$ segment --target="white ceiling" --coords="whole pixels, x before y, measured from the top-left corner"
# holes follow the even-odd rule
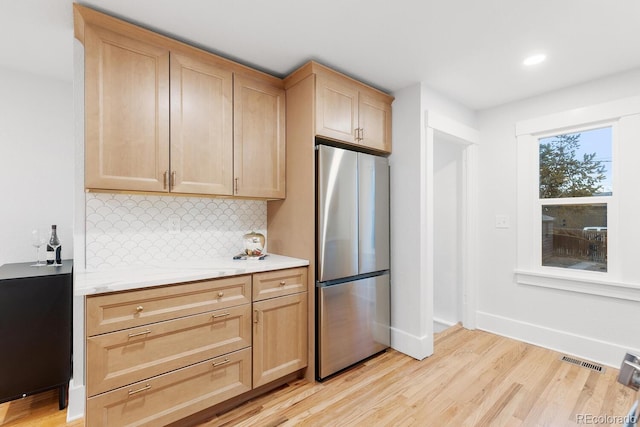
[[[319,1],[293,0],[81,0],[85,4],[178,38],[278,76],[284,76],[312,58],[387,91],[392,91],[420,82],[472,109],[479,110],[605,76],[640,67],[640,0],[325,0]],[[72,80],[72,0],[0,0],[0,65]],[[540,50],[549,57],[544,64],[526,70],[522,63],[523,57]]]

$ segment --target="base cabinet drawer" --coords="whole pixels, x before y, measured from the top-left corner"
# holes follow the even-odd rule
[[[271,271],[267,272],[259,273],[253,275],[253,301],[257,301],[306,291],[307,287],[307,266],[300,268],[295,268]]]
[[[86,332],[87,336],[116,331],[170,319],[229,307],[251,302],[251,275],[219,279],[207,280],[153,288],[87,297],[86,302]]]
[[[251,349],[248,348],[203,362],[96,396],[87,399],[86,425],[91,427],[108,426],[160,426],[176,421],[238,395],[251,390]]]
[[[87,395],[92,396],[119,387],[233,351],[251,346],[251,307],[249,303],[240,306],[172,320],[116,332],[94,336],[87,339]]]

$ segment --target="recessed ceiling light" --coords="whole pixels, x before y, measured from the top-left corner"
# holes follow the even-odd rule
[[[538,64],[546,60],[546,55],[544,54],[537,54],[527,57],[522,63],[526,66],[530,66]]]

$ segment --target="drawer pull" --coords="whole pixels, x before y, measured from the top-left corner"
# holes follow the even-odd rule
[[[136,307],[136,312],[140,313],[141,312],[142,312],[144,308],[142,308],[144,307],[140,305]]]
[[[223,313],[221,314],[216,314],[212,315],[212,318],[216,319],[219,318],[226,317],[230,315],[230,313]]]
[[[286,284],[287,283],[283,280],[279,282],[280,287],[281,286],[285,286]]]
[[[146,384],[145,386],[137,390],[129,390],[128,393],[129,396],[151,389],[151,385],[150,384]]]
[[[218,291],[218,297],[221,298],[224,296],[224,292],[220,291],[219,293]]]
[[[151,330],[148,330],[147,328],[147,330],[136,333],[129,333],[128,336],[130,338],[138,336],[146,335],[151,333]]]
[[[223,361],[219,362],[215,362],[212,364],[214,368],[215,367],[220,366],[226,364],[230,362],[230,360],[228,359],[224,359]]]

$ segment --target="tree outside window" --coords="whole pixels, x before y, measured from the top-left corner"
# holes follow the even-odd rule
[[[611,127],[576,132],[539,139],[539,196],[541,208],[542,232],[542,266],[595,271],[607,271],[607,207],[606,198],[612,195],[611,168],[612,136]]]

